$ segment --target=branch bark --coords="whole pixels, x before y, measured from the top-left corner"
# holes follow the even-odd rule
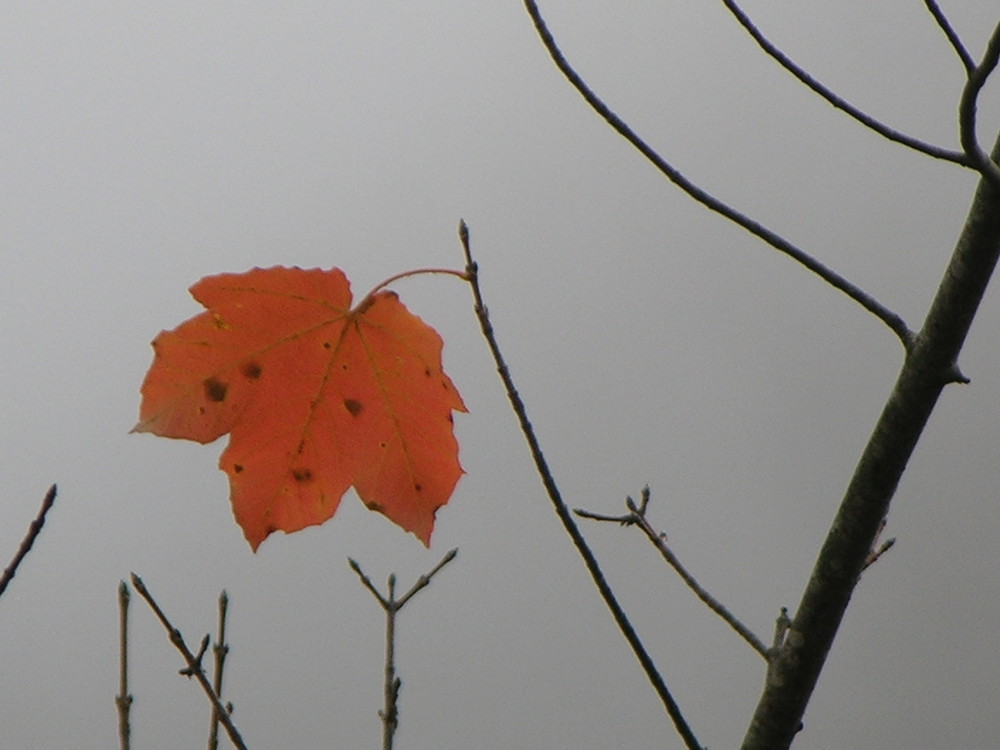
[[[1000,254],[1000,190],[984,175],[978,184],[968,216],[923,327],[914,339],[893,389],[856,468],[780,650],[767,673],[764,688],[741,750],[777,750],[788,748],[801,726],[802,718],[853,591],[906,465],[945,385],[955,382],[967,382],[956,362]],[[1000,157],[1000,135],[990,157],[995,163]]]

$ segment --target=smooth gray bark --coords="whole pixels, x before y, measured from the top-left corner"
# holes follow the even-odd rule
[[[789,747],[801,726],[802,717],[857,582],[906,465],[944,387],[963,378],[956,362],[1000,254],[1000,189],[983,178],[976,189],[970,212],[923,326],[908,348],[902,369],[854,473],[778,655],[770,665],[762,694],[741,750],[781,750]],[[991,158],[1000,160],[1000,137]]]

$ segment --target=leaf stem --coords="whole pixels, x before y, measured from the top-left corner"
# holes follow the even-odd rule
[[[374,297],[377,293],[391,284],[401,279],[412,276],[426,274],[443,274],[455,276],[463,280],[468,280],[466,273],[455,269],[441,268],[420,268],[398,273],[382,281],[369,291],[353,309],[352,312],[358,313],[362,312],[371,304]]]
[[[563,526],[582,558],[595,585],[661,701],[688,750],[703,750],[645,647],[608,583],[594,554],[585,540],[564,500],[548,465],[527,414],[526,408],[516,388],[500,348],[482,296],[478,280],[478,268],[471,254],[468,228],[464,220],[459,223],[459,234],[467,264],[466,275],[471,286],[474,300],[474,310],[504,386],[510,403],[519,423],[544,488]]]

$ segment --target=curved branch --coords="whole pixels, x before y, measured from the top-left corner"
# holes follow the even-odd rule
[[[779,251],[787,255],[851,298],[886,324],[901,340],[905,348],[909,348],[912,338],[912,333],[903,319],[857,286],[763,225],[729,206],[683,176],[677,169],[667,162],[639,136],[595,94],[570,65],[561,52],[541,15],[535,0],[524,0],[524,4],[544,45],[558,68],[587,102],[610,126],[630,143],[673,183],[696,201],[733,222]]]
[[[968,167],[973,166],[963,152],[945,149],[909,136],[882,123],[848,102],[813,77],[793,61],[763,35],[734,0],[722,0],[724,5],[764,51],[803,84],[834,107],[842,111],[868,128],[889,140],[908,147],[928,156]]]
[[[960,137],[963,148],[970,161],[980,173],[996,187],[1000,187],[1000,168],[979,145],[976,130],[976,120],[978,97],[986,82],[1000,60],[1000,22],[991,35],[982,60],[970,73],[960,99],[959,110]]]
[[[948,20],[939,7],[936,0],[925,0],[925,5],[951,44],[966,70],[967,74],[971,74],[975,67],[975,62],[961,41]]]

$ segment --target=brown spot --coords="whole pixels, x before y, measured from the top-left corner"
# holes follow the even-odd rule
[[[344,399],[343,403],[345,407],[350,413],[352,416],[357,417],[363,410],[363,406],[359,401],[352,399]]]
[[[384,513],[384,507],[378,503],[372,502],[366,504],[367,508],[372,511]]]
[[[247,378],[251,380],[255,380],[261,377],[262,369],[258,362],[252,361],[243,365],[242,370],[242,374]]]
[[[203,415],[206,414],[206,409],[202,406],[198,406],[198,411],[199,415]]]
[[[228,385],[211,376],[203,382],[206,398],[214,402],[221,402],[225,400],[228,389]]]
[[[212,315],[213,322],[216,328],[220,330],[227,330],[231,328],[223,319],[219,314],[213,312]]]
[[[414,486],[415,491],[418,492],[422,491],[423,487],[421,483],[415,483]]]
[[[430,369],[429,368],[425,368],[424,373],[426,377],[430,377],[431,375],[432,374]]]
[[[292,473],[293,478],[296,482],[303,483],[310,482],[313,478],[312,472],[307,468],[301,468],[297,469],[293,469]]]
[[[323,348],[328,350],[332,348],[332,343],[328,341],[324,341],[323,344]]]
[[[244,469],[244,466],[240,464],[234,464],[234,473],[242,473]]]

